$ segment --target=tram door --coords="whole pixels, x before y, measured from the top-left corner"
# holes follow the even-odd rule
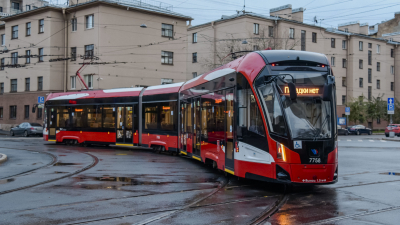
[[[193,150],[193,154],[199,156],[200,156],[201,144],[201,112],[200,97],[196,97],[198,98],[194,98],[193,105],[194,103],[194,133]]]
[[[54,140],[56,139],[56,135],[57,119],[57,108],[55,107],[49,107],[48,110],[48,139],[50,140]]]
[[[225,141],[226,145],[225,152],[225,167],[229,170],[234,171],[234,152],[236,145],[235,147],[234,128],[234,98],[234,90],[233,88],[225,91],[226,106],[225,115]]]
[[[117,106],[116,127],[116,143],[118,144],[122,144],[133,145],[133,116],[134,106],[130,105],[125,105],[127,106]]]
[[[184,151],[188,150],[187,149],[187,138],[186,123],[186,119],[187,103],[183,101],[181,101],[180,112],[180,116],[181,116],[180,120],[181,124],[180,131],[181,129],[180,136],[180,149]]]

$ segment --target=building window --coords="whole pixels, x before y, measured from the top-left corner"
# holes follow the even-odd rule
[[[39,33],[44,33],[44,19],[40,19],[39,22]]]
[[[197,72],[193,72],[193,74],[192,72],[193,78],[197,77]]]
[[[25,91],[30,91],[30,78],[25,78]]]
[[[10,105],[10,119],[16,119],[17,111],[16,112],[17,106],[16,105],[12,105],[11,107]]]
[[[347,86],[346,77],[342,77],[342,86],[345,87]]]
[[[26,5],[26,11],[27,11],[31,10],[31,6],[30,5]]]
[[[380,51],[380,45],[377,45],[377,52],[379,55]]]
[[[193,36],[193,43],[197,43],[197,33],[193,33],[192,38]]]
[[[93,89],[93,75],[84,75],[84,78],[85,82],[87,85],[89,89]]]
[[[76,76],[72,76],[70,77],[71,89],[76,89]]]
[[[1,58],[1,63],[0,70],[4,70],[5,60],[4,58]]]
[[[359,69],[363,69],[363,60],[360,59],[359,62]]]
[[[4,94],[4,83],[0,83],[0,94]]]
[[[313,32],[312,33],[312,41],[313,43],[317,43],[317,33]]]
[[[11,91],[9,92],[17,92],[17,79],[11,79]]]
[[[377,62],[377,71],[380,71],[380,62]]]
[[[253,51],[258,51],[259,50],[259,46],[257,45],[253,45]]]
[[[368,100],[370,101],[372,98],[372,86],[368,86]]]
[[[31,60],[30,56],[31,54],[30,53],[31,51],[30,50],[26,50],[26,64],[30,64],[30,58]]]
[[[38,77],[38,91],[44,90],[43,89],[43,77]]]
[[[42,117],[42,108],[38,108],[37,111],[37,119],[41,119]]]
[[[372,51],[369,50],[368,53],[368,65],[372,65]]]
[[[0,7],[0,12],[3,12],[3,7]]]
[[[77,18],[72,18],[71,21],[71,27],[72,31],[77,31]]]
[[[372,43],[368,43],[368,48],[372,48]]]
[[[381,122],[380,117],[377,117],[377,124],[380,124]]]
[[[164,64],[168,64],[172,65],[173,63],[173,52],[163,51],[162,50],[161,59],[161,63]]]
[[[195,63],[197,62],[197,51],[196,53],[192,53],[192,62]]]
[[[11,8],[18,11],[20,10],[20,3],[16,2],[12,2],[11,4]]]
[[[253,25],[253,33],[258,35],[259,33],[259,24],[255,23]]]
[[[295,32],[294,28],[290,28],[289,31],[289,37],[290,39],[294,39],[295,33]]]
[[[162,36],[165,37],[171,37],[172,39],[173,35],[173,25],[168,24],[164,24],[163,22],[162,27]]]
[[[342,95],[342,105],[345,105],[346,103],[346,95]]]
[[[335,38],[331,38],[331,47],[334,48],[335,48]]]
[[[76,47],[71,47],[71,61],[76,61]]]
[[[347,49],[347,41],[346,40],[342,40],[342,49]]]
[[[369,68],[368,71],[368,83],[372,83],[372,69]]]
[[[91,45],[85,45],[85,59],[92,59],[94,55],[94,46],[93,44]]]
[[[391,85],[391,91],[394,91],[394,82],[391,82],[390,87]]]
[[[349,32],[348,29],[349,28],[345,28],[344,30],[347,34]]]
[[[31,34],[31,22],[27,22],[29,23],[26,23],[26,36],[30,36]]]
[[[345,68],[347,67],[347,60],[346,59],[342,59],[342,67]]]
[[[0,119],[3,119],[3,107],[0,107]]]
[[[17,65],[18,63],[18,52],[13,52],[15,53],[11,53],[11,64],[13,65]]]
[[[268,35],[269,37],[273,37],[274,33],[274,27],[273,26],[269,26],[268,29]]]
[[[363,42],[361,41],[359,41],[359,50],[362,51],[363,51]]]
[[[25,119],[29,119],[29,105],[25,105],[24,108],[24,117]]]
[[[377,84],[377,89],[380,89],[380,80],[377,80],[376,86]]]
[[[90,29],[94,27],[94,15],[88,15],[85,17],[86,21],[86,29]]]
[[[4,46],[5,46],[5,34],[2,34],[1,37],[1,45]]]
[[[390,66],[390,73],[393,74],[394,74],[394,66]]]
[[[331,66],[335,66],[335,57],[331,57]]]
[[[359,87],[361,87],[362,89],[363,85],[363,78],[359,78]]]
[[[16,26],[12,26],[12,39],[18,39],[18,25]]]
[[[44,60],[44,53],[43,48],[39,48],[39,62],[43,62]]]
[[[394,49],[391,49],[391,57],[394,57]]]

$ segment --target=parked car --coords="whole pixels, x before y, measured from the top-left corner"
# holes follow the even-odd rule
[[[350,134],[354,134],[359,135],[363,133],[365,133],[369,135],[373,134],[372,133],[372,130],[369,128],[367,128],[363,125],[356,125],[348,127],[348,130]]]
[[[395,136],[396,135],[400,137],[400,124],[390,124],[386,127],[385,132],[385,136],[388,137],[389,137],[389,132],[395,132]]]
[[[343,128],[339,125],[337,125],[338,136],[339,135],[346,135],[346,137],[349,133],[349,131],[347,129]]]
[[[30,136],[31,135],[37,135],[42,136],[43,134],[43,128],[41,124],[37,123],[31,123],[25,122],[15,127],[11,128],[10,133],[11,136],[18,135],[22,135],[26,137]]]

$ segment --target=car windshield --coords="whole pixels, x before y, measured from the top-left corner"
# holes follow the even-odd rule
[[[35,123],[30,123],[31,126],[43,126],[41,124]]]
[[[322,101],[323,86],[326,82],[327,74],[319,72],[304,72],[301,71],[297,72],[289,72],[294,78],[293,84],[295,83],[297,91],[297,99],[293,101],[290,99],[287,85],[279,80],[277,83],[277,87],[281,97],[281,101],[287,118],[287,122],[291,132],[293,139],[308,139],[331,138],[332,134],[332,112],[331,101]],[[286,76],[285,79],[290,81],[289,76]],[[285,72],[279,72],[279,74],[288,74]]]

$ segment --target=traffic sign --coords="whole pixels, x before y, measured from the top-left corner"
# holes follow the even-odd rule
[[[346,121],[346,117],[338,117],[337,123],[339,124],[337,125],[346,125],[347,124]]]
[[[345,115],[350,115],[350,107],[345,107]]]
[[[39,104],[43,104],[45,100],[45,97],[43,96],[38,96],[38,102]]]
[[[388,98],[387,103],[387,113],[390,114],[394,114],[394,111],[395,107],[394,98]]]

